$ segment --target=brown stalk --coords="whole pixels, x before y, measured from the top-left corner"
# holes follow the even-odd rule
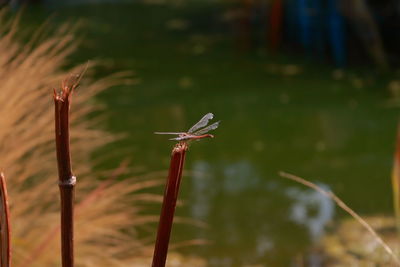
[[[8,197],[6,183],[4,174],[0,172],[0,227],[1,243],[0,241],[1,260],[0,258],[1,267],[11,267],[11,256],[10,233],[9,209],[8,201]]]
[[[184,164],[185,156],[188,146],[186,142],[180,142],[173,147],[171,158],[169,172],[164,193],[164,197],[161,212],[157,235],[153,258],[152,267],[164,267],[166,262],[167,254],[174,214],[179,191],[180,183]]]
[[[60,196],[61,202],[61,240],[62,262],[62,267],[74,267],[73,225],[74,209],[74,189],[76,182],[76,177],[72,174],[70,153],[69,130],[69,115],[71,96],[73,92],[78,86],[81,77],[83,73],[75,76],[71,76],[62,82],[61,91],[59,92],[54,91],[55,115],[55,125],[56,145],[59,181]]]

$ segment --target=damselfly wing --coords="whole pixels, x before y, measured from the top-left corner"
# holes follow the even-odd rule
[[[194,125],[186,132],[155,132],[155,134],[157,134],[178,135],[178,137],[172,138],[168,140],[172,140],[181,141],[188,140],[192,140],[206,138],[208,137],[213,138],[213,135],[209,134],[207,134],[209,131],[217,129],[219,125],[220,121],[214,123],[210,125],[208,125],[209,121],[215,116],[211,113],[208,113],[205,115]]]

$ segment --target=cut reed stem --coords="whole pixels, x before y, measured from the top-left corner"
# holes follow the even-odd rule
[[[180,142],[174,146],[172,152],[170,166],[165,189],[159,224],[153,258],[152,267],[164,267],[166,262],[168,248],[175,209],[178,196],[180,183],[184,164],[185,156],[188,146],[185,142]]]
[[[73,234],[74,200],[74,190],[76,182],[76,177],[72,174],[70,153],[69,130],[69,115],[71,96],[73,92],[78,86],[82,73],[78,75],[69,77],[63,81],[60,92],[58,94],[54,89],[55,117],[55,125],[56,145],[58,168],[61,205],[61,241],[62,263],[62,267],[74,267],[74,246],[73,242],[74,238]]]
[[[0,244],[1,258],[0,262],[2,267],[11,267],[11,256],[10,233],[10,225],[9,212],[8,197],[6,183],[4,174],[0,172],[0,202],[1,200],[0,207],[0,228],[1,242]]]

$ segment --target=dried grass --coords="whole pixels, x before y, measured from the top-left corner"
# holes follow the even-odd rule
[[[0,15],[0,54],[0,169],[6,173],[11,209],[13,260],[14,266],[60,266],[59,203],[54,136],[54,118],[51,86],[58,87],[61,80],[83,67],[78,65],[75,69],[63,70],[68,57],[76,48],[76,41],[70,26],[66,25],[46,38],[40,38],[40,34],[34,35],[29,43],[25,44],[15,41],[18,30],[17,20],[6,20],[3,11]],[[109,134],[95,128],[96,120],[89,120],[87,115],[100,107],[91,100],[93,96],[113,85],[128,82],[126,74],[121,74],[94,81],[87,72],[73,99],[71,114],[71,145],[73,169],[78,178],[76,197],[75,245],[77,266],[132,266],[132,261],[143,253],[143,244],[135,238],[135,226],[155,219],[151,216],[145,217],[136,215],[141,206],[131,202],[141,201],[140,193],[130,194],[145,187],[154,186],[157,181],[127,179],[122,181],[110,180],[101,182],[92,172],[90,157],[96,149],[116,139]],[[149,199],[149,195],[143,195],[145,199]]]

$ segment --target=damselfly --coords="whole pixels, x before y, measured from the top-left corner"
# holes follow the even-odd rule
[[[215,116],[211,113],[207,113],[201,120],[194,125],[186,132],[155,132],[155,134],[157,134],[178,135],[178,137],[172,138],[168,140],[172,140],[181,141],[200,139],[209,137],[212,138],[215,136],[206,133],[214,129],[215,130],[219,125],[220,121],[219,121],[207,126],[208,122]]]

